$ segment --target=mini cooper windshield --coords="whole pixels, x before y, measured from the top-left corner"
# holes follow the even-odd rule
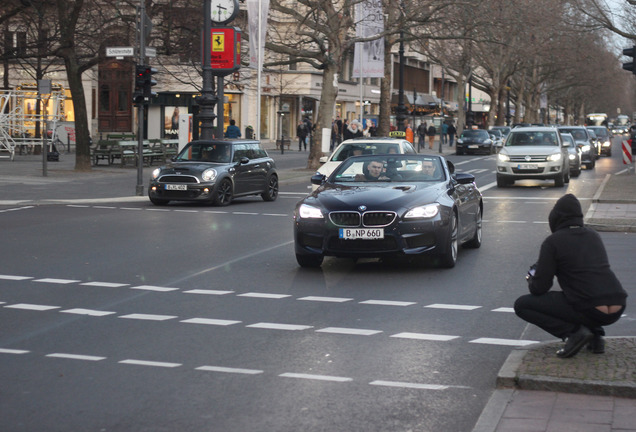
[[[185,148],[179,154],[176,158],[176,161],[183,162],[200,162],[223,163],[227,163],[231,162],[231,155],[232,145],[224,143],[192,143],[191,145]]]
[[[438,158],[432,158],[409,155],[376,155],[374,156],[364,156],[352,157],[343,162],[334,172],[330,178],[331,183],[348,183],[399,182],[403,183],[420,182],[437,182],[445,180],[445,173]]]

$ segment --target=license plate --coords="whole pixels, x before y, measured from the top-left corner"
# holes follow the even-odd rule
[[[351,239],[352,240],[356,239],[369,240],[384,239],[384,228],[375,229],[355,228],[341,228],[339,231],[339,238],[347,240]]]
[[[479,146],[477,145],[469,145],[468,148],[475,149],[479,148]]]
[[[538,169],[538,165],[536,164],[520,164],[516,167],[521,170],[526,169],[528,170],[533,169]]]
[[[168,184],[164,186],[166,190],[173,190],[186,191],[187,189],[187,185],[173,184]]]

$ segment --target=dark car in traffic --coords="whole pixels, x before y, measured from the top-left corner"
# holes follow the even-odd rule
[[[611,157],[612,153],[611,142],[611,134],[607,127],[603,126],[588,126],[587,129],[593,131],[597,138],[597,142],[599,145],[599,153],[609,157]]]
[[[353,156],[341,163],[328,178],[318,173],[312,177],[312,183],[320,185],[318,189],[297,204],[294,213],[294,235],[296,260],[301,267],[319,267],[325,256],[363,258],[413,257],[423,255],[433,256],[439,266],[451,268],[456,264],[459,245],[476,248],[481,246],[483,204],[481,194],[474,182],[474,175],[455,172],[454,165],[440,155],[381,155]]]
[[[149,200],[156,205],[165,205],[172,201],[191,201],[202,202],[225,207],[236,197],[252,195],[260,195],[264,201],[275,201],[278,195],[278,175],[274,161],[256,140],[216,139],[189,142],[170,163],[153,170],[149,187]]]
[[[558,127],[559,133],[567,133],[572,135],[576,143],[576,145],[581,151],[581,162],[587,169],[591,169],[595,167],[595,165],[598,153],[596,148],[596,144],[588,132],[586,127],[580,126],[563,126]]]
[[[462,132],[457,141],[456,146],[456,154],[459,155],[473,153],[481,153],[490,154],[495,153],[496,150],[491,137],[487,131],[482,129],[467,129]]]

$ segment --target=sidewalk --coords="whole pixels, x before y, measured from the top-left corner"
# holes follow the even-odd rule
[[[547,432],[636,432],[636,337],[607,337],[605,354],[593,354],[584,349],[572,359],[560,359],[554,353],[563,345],[561,341],[549,342],[516,349],[512,352],[499,372],[495,390],[472,432],[505,432],[524,431]],[[636,232],[636,176],[633,172],[606,176],[585,216],[585,224],[599,231]]]

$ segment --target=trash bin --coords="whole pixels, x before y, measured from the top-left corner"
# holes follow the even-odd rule
[[[254,137],[254,130],[252,126],[247,126],[245,129],[245,135],[246,139],[253,139]]]

